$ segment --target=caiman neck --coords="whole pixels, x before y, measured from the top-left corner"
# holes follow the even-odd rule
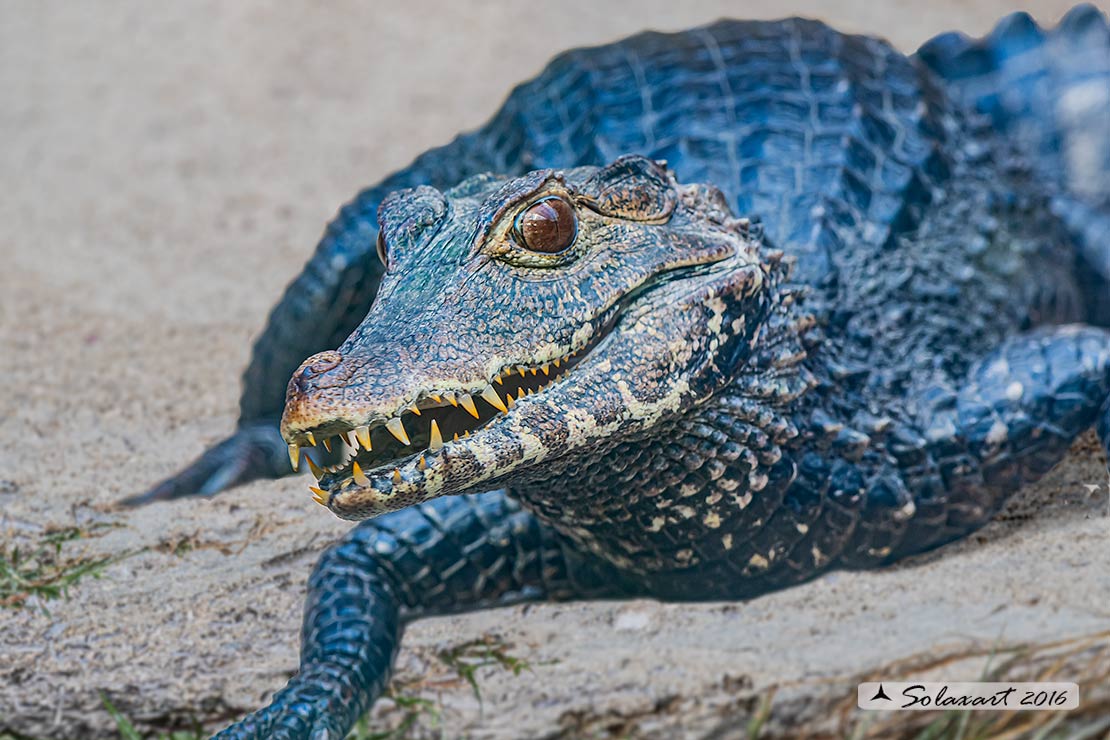
[[[769,278],[760,311],[730,322],[748,351],[731,368],[714,365],[723,374],[706,378],[704,383],[718,382],[702,399],[680,413],[624,437],[616,435],[586,455],[559,460],[510,484],[511,491],[539,516],[580,545],[629,572],[645,574],[697,567],[704,562],[731,561],[758,569],[761,559],[736,532],[756,532],[770,513],[778,508],[797,471],[789,447],[799,433],[790,417],[800,398],[817,383],[805,364],[808,332],[815,320],[802,309],[802,291],[787,282],[790,270],[776,251],[765,254],[765,276]],[[718,342],[723,351],[729,342]]]

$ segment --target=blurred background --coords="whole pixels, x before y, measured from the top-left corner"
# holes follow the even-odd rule
[[[271,306],[307,258],[328,219],[353,193],[492,114],[513,84],[537,73],[552,55],[567,48],[606,42],[644,29],[675,30],[726,17],[769,18],[795,14],[820,18],[844,31],[880,35],[908,53],[937,32],[956,29],[980,36],[1009,11],[1028,10],[1044,25],[1053,25],[1071,3],[980,0],[792,2],[630,1],[329,3],[205,2],[0,2],[0,375],[0,566],[37,553],[35,577],[58,588],[56,593],[0,582],[0,730],[34,738],[119,737],[121,724],[104,699],[144,733],[215,725],[255,707],[295,669],[303,582],[318,552],[348,527],[312,505],[300,479],[252,484],[209,501],[184,501],[120,513],[111,504],[174,471],[234,427],[241,369]],[[396,691],[435,708],[416,711],[415,732],[488,738],[610,736],[730,736],[755,716],[768,736],[791,736],[804,728],[837,736],[860,725],[840,703],[861,675],[894,661],[949,654],[974,674],[990,651],[1015,644],[1087,639],[1106,623],[1090,594],[1107,592],[1105,523],[1090,522],[1092,492],[1078,482],[1103,479],[1099,460],[1080,453],[975,542],[911,567],[871,574],[841,574],[748,604],[670,606],[646,602],[523,607],[417,624],[406,637]],[[481,702],[448,658],[458,649],[481,667]],[[382,701],[375,722],[388,729],[414,713],[401,702]],[[498,654],[530,664],[519,676],[500,668]]]

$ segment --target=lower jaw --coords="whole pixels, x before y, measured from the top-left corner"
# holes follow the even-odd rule
[[[370,449],[366,450],[352,432],[332,440],[343,447],[340,464],[321,469],[310,462],[313,473],[323,487],[333,494],[339,492],[352,483],[369,488],[370,479],[398,476],[400,469],[414,462],[420,468],[425,454],[437,452],[442,445],[463,439],[509,412],[517,401],[535,393],[545,391],[560,380],[606,340],[620,315],[620,306],[614,306],[603,319],[593,341],[567,356],[545,364],[502,373],[489,387],[496,395],[496,400],[487,398],[485,393],[474,395],[461,393],[462,401],[445,394],[438,405],[420,407],[419,412],[406,411],[399,416],[400,429],[391,431],[386,424],[368,430]]]

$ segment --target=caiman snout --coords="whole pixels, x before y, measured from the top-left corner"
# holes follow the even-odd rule
[[[305,360],[293,375],[287,388],[285,408],[282,419],[282,430],[312,427],[324,419],[332,417],[336,412],[336,401],[342,398],[344,388],[352,376],[352,367],[343,363],[343,357],[338,351],[328,350],[311,356]]]

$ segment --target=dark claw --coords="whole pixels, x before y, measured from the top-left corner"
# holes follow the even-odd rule
[[[208,450],[182,471],[159,483],[146,492],[123,499],[119,505],[130,507],[191,496],[212,496],[226,489],[261,478],[278,478],[293,472],[288,456],[287,446],[280,436],[276,419],[242,426],[237,432]]]

